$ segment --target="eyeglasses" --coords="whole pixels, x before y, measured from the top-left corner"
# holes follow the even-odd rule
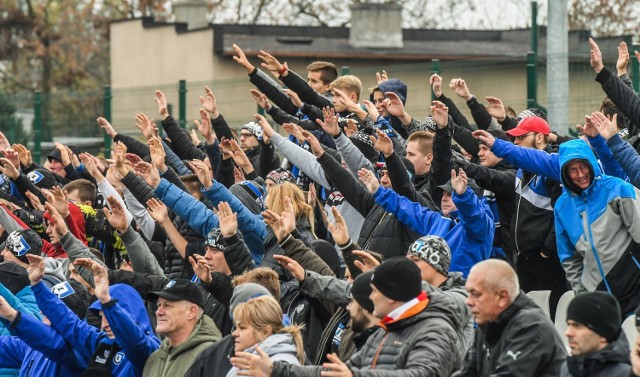
[[[252,133],[240,133],[240,137],[251,137],[255,135]]]
[[[523,135],[517,136],[514,138],[518,140],[523,140],[527,137],[531,135],[535,135],[534,131]]]

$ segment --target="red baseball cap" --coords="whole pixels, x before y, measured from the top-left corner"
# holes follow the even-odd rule
[[[532,132],[537,133],[541,133],[545,135],[550,135],[550,127],[548,123],[543,119],[539,117],[535,116],[531,116],[523,119],[517,126],[517,127],[506,132],[507,135],[511,137],[516,137],[524,135]]]

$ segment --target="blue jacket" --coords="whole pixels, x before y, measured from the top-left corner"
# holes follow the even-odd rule
[[[201,202],[194,197],[163,178],[155,191],[156,196],[184,220],[188,225],[199,233],[206,239],[210,231],[219,226],[219,218]],[[221,183],[215,182],[213,186],[205,192],[208,198],[213,201],[214,205],[222,201],[228,201],[233,211],[238,213],[238,226],[243,235],[245,242],[255,260],[261,261],[264,253],[264,241],[266,237],[265,224],[254,220],[256,217],[232,194],[227,190],[220,189]]]
[[[39,319],[41,319],[40,309],[38,307],[30,286],[26,286],[15,295],[1,283],[0,285],[0,295],[6,299],[9,305],[18,311],[31,314]],[[6,320],[2,319],[0,322],[0,336],[6,336],[15,335],[15,332],[10,330]],[[19,369],[0,368],[0,377],[19,376]]]
[[[583,140],[572,140],[561,145],[559,153],[559,170],[563,172],[567,163],[575,159],[581,159],[587,161],[593,172],[593,180],[586,189],[580,190],[567,179],[568,175],[562,172],[563,193],[554,206],[558,253],[567,274],[567,279],[576,291],[607,290],[618,299],[623,313],[631,313],[640,302],[640,263],[639,259],[640,227],[640,191],[632,185],[620,179],[603,174],[589,146]]]
[[[629,181],[636,187],[640,187],[640,157],[635,149],[628,142],[624,141],[620,135],[616,134],[608,140],[606,142],[615,158],[624,170],[629,176]]]
[[[449,272],[461,272],[466,277],[471,267],[475,264],[490,257],[495,230],[495,226],[491,212],[469,188],[461,195],[453,192],[453,200],[458,210],[451,214],[459,216],[459,221],[446,217],[404,197],[399,195],[392,190],[380,187],[374,195],[375,201],[387,211],[392,213],[404,224],[412,230],[423,235],[435,235],[443,238],[447,241],[452,254]]]
[[[19,376],[59,377],[74,376],[80,376],[86,367],[80,363],[73,350],[56,331],[26,312],[21,312],[21,317],[14,330],[18,336],[0,336],[0,366],[4,368],[12,368],[19,369]],[[57,362],[51,361],[55,358]]]
[[[114,377],[127,376],[141,376],[147,357],[160,347],[160,341],[154,334],[149,318],[142,299],[135,289],[125,284],[114,284],[109,289],[113,300],[104,307],[98,302],[91,305],[90,310],[102,310],[108,321],[111,329],[116,338],[110,340],[105,332],[101,331],[81,320],[41,282],[32,287],[39,306],[44,314],[49,318],[54,329],[63,336],[78,354],[81,363],[88,366],[100,344],[111,344],[116,341],[121,349],[112,360],[112,372]],[[51,358],[55,361],[60,362],[57,358]]]

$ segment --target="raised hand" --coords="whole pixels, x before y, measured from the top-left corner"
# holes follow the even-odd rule
[[[210,116],[214,119],[218,118],[220,114],[218,110],[217,102],[212,90],[207,86],[205,86],[205,96],[200,98],[200,102],[203,108],[208,112]]]
[[[72,263],[76,266],[80,266],[86,268],[91,271],[94,277],[95,291],[95,295],[103,305],[111,301],[111,298],[109,290],[109,282],[107,269],[94,260],[87,258],[78,258]]]
[[[442,95],[442,77],[435,73],[430,76],[429,82],[436,97],[437,98],[441,97]]]
[[[393,144],[391,140],[388,135],[381,131],[382,130],[376,129],[377,138],[374,142],[374,145],[377,151],[384,154],[385,157],[389,157],[393,152]]]
[[[600,50],[596,42],[591,38],[589,38],[590,50],[590,63],[597,75],[604,67],[602,55]]]
[[[39,197],[31,192],[32,191],[27,191],[25,194],[30,203],[32,208],[38,211],[45,211],[45,207],[44,206],[41,202]]]
[[[27,269],[29,279],[32,286],[38,284],[42,279],[45,273],[45,268],[44,257],[28,253],[26,256],[29,262],[29,266]]]
[[[167,102],[165,94],[161,91],[156,89],[155,93],[155,97],[154,98],[157,104],[159,113],[162,119],[166,119],[169,115]]]
[[[20,144],[14,144],[12,147],[18,154],[21,166],[26,168],[32,165],[33,161],[31,153],[26,147]]]
[[[109,196],[107,199],[110,208],[104,207],[103,211],[109,223],[117,230],[122,234],[125,233],[129,226],[125,212],[124,208],[118,200],[113,196]]]
[[[592,116],[585,115],[585,122],[584,126],[578,125],[576,125],[577,130],[586,136],[592,138],[597,136],[598,134],[598,130],[592,121]]]
[[[42,190],[46,197],[48,202],[53,204],[56,210],[62,217],[62,218],[66,218],[69,214],[68,204],[68,198],[65,191],[63,191],[59,186],[55,186],[50,190]]]
[[[138,113],[135,118],[135,126],[141,131],[143,135],[147,140],[154,136],[158,136],[158,129],[153,120],[148,118],[144,113]]]
[[[10,148],[11,146],[10,142],[2,132],[0,132],[0,150],[4,150]]]
[[[152,164],[161,172],[165,172],[167,169],[165,162],[166,154],[160,138],[154,136],[149,139],[148,142]]]
[[[266,95],[262,93],[256,89],[250,89],[250,93],[256,102],[260,107],[266,111],[268,111],[271,107],[271,105]]]
[[[50,228],[56,235],[58,240],[68,233],[69,231],[64,219],[52,204],[48,202],[44,203],[46,211],[49,215],[52,220],[50,223]],[[47,232],[50,230],[47,228]]]
[[[67,150],[66,146],[58,142],[54,143],[56,149],[60,152],[61,162],[63,166],[67,166],[71,164],[71,161],[68,149]]]
[[[372,270],[376,268],[380,263],[379,261],[368,252],[361,250],[353,250],[353,254],[357,256],[361,260],[357,260],[354,262],[355,266],[363,272],[367,272]]]
[[[189,261],[196,275],[200,280],[206,284],[212,282],[211,269],[206,260],[202,255],[197,254],[193,254],[193,255],[189,257]]]
[[[347,119],[347,124],[344,128],[343,130],[345,134],[348,137],[350,137],[359,130],[358,129],[356,122],[351,119]]]
[[[88,153],[81,153],[79,157],[82,162],[89,173],[98,183],[105,179],[104,175],[102,173],[98,168],[96,164],[93,156]]]
[[[279,242],[285,239],[291,232],[287,232],[287,231],[281,216],[270,210],[267,210],[261,213],[263,217],[266,224],[271,227],[275,235]]]
[[[303,282],[305,277],[305,270],[298,262],[291,258],[287,257],[283,255],[273,255],[274,259],[281,265],[287,269],[295,279],[299,282]]]
[[[486,107],[487,112],[494,118],[500,122],[504,121],[506,117],[506,111],[503,102],[499,98],[495,97],[488,96],[484,98],[490,103]]]
[[[6,158],[0,158],[0,173],[4,174],[4,175],[13,180],[15,180],[19,177],[20,173],[19,172],[10,160]]]
[[[457,176],[454,169],[452,169],[451,174],[451,184],[453,188],[458,195],[462,195],[466,191],[467,187],[467,175],[461,167]]]
[[[265,377],[270,377],[273,367],[273,362],[265,352],[260,349],[260,347],[256,346],[257,355],[245,352],[239,352],[235,353],[235,357],[230,357],[231,364],[238,369],[238,376]]]
[[[301,108],[303,105],[303,103],[296,92],[290,89],[283,89],[283,92],[287,94],[290,98],[294,106]]]
[[[237,232],[238,226],[237,217],[237,213],[234,213],[228,203],[224,202],[220,202],[218,206],[218,211],[219,225],[222,236],[226,238],[235,235]]]
[[[305,138],[302,134],[303,129],[296,124],[292,123],[283,123],[282,126],[288,133],[292,135],[301,143],[303,142]]]
[[[369,116],[373,121],[377,120],[380,115],[376,107],[371,101],[368,100],[364,100],[362,101],[366,109]]]
[[[2,154],[6,159],[10,161],[13,166],[17,169],[20,169],[20,159],[19,155],[15,149],[13,148],[8,148],[4,150],[2,150]]]
[[[277,59],[270,54],[260,49],[260,53],[258,54],[258,58],[262,60],[261,66],[266,69],[270,71],[279,73],[284,71],[284,77],[288,73],[285,71],[286,65],[281,64]]]
[[[336,99],[343,104],[347,111],[351,112],[355,112],[359,110],[361,110],[360,106],[350,98],[347,94],[340,90],[334,88],[333,90],[335,100]]]
[[[266,137],[267,140],[271,138],[275,132],[265,117],[259,114],[254,114],[254,118],[256,119],[258,125],[262,128],[263,132],[263,142]]]
[[[618,46],[618,58],[616,64],[616,68],[619,77],[627,72],[627,67],[630,57],[629,51],[626,42],[622,41]]]
[[[353,374],[350,369],[335,353],[330,353],[332,354],[327,354],[327,359],[328,361],[322,364],[323,370],[321,373],[321,377],[353,377]]]
[[[362,168],[358,172],[358,176],[360,180],[369,191],[372,194],[378,191],[380,184],[378,180],[375,176],[374,173],[367,169]]]
[[[157,168],[151,164],[143,161],[137,163],[134,167],[136,174],[143,178],[151,187],[155,189],[159,185],[160,181],[160,177],[159,172]]]
[[[14,321],[16,319],[18,311],[13,308],[13,306],[12,308],[3,296],[0,296],[0,317],[6,320],[10,323]]]
[[[430,107],[431,115],[437,126],[440,129],[446,128],[448,124],[448,107],[443,103],[439,101],[433,101],[433,106]]]
[[[487,146],[487,147],[492,148],[495,142],[495,137],[488,132],[483,130],[477,130],[472,133],[472,135],[477,139],[478,139]]]
[[[466,101],[469,101],[472,97],[472,96],[466,84],[465,80],[464,80],[460,78],[456,78],[451,80],[449,86],[454,92],[457,95],[462,98]]]
[[[317,201],[317,194],[315,186],[315,184],[310,184],[309,187],[307,194],[307,204],[314,208],[316,207]]]
[[[382,104],[392,116],[401,117],[405,114],[405,108],[400,98],[396,93],[392,92],[385,92],[385,99]]]
[[[614,135],[618,133],[617,122],[617,114],[614,114],[610,121],[606,116],[600,112],[593,112],[591,118],[592,122],[598,131],[601,136],[607,140],[614,136]]]
[[[158,199],[154,198],[150,198],[147,202],[147,210],[150,215],[157,223],[162,224],[169,220],[168,210],[166,206],[163,202]]]
[[[195,120],[194,119],[194,123],[198,130],[205,140],[207,144],[211,145],[211,144],[215,143],[216,137],[211,125],[210,119],[205,109],[201,107],[200,111],[200,115],[201,121]]]
[[[232,46],[235,51],[235,55],[233,56],[233,60],[237,62],[238,64],[246,69],[248,73],[252,73],[255,68],[249,61],[243,51],[237,44],[233,44]]]
[[[248,157],[245,152],[241,149],[236,140],[230,140],[231,151],[229,153],[233,160],[235,164],[243,170],[246,175],[254,171],[253,165]]]
[[[126,162],[127,148],[125,144],[121,142],[114,143],[114,148],[112,152],[112,157],[115,161],[114,167],[120,176],[119,180],[126,176],[129,171],[128,166],[127,168]]]
[[[209,189],[213,184],[213,178],[211,172],[207,166],[204,162],[200,160],[194,159],[189,164],[197,176],[199,180],[205,189]]]
[[[106,119],[102,117],[98,117],[97,120],[98,125],[103,129],[108,136],[112,139],[117,135],[117,133],[114,128]]]
[[[331,136],[337,136],[340,132],[338,121],[338,117],[335,113],[335,111],[332,107],[328,107],[328,106],[323,109],[324,121],[320,119],[317,119],[317,123],[321,126],[324,131]]]
[[[336,223],[329,223],[328,228],[331,233],[336,244],[340,246],[348,243],[350,239],[346,222],[335,206],[332,206],[332,213]]]
[[[310,132],[308,131],[302,131],[302,136],[305,141],[309,143],[312,153],[317,157],[318,157],[322,156],[325,152],[317,138]]]
[[[387,72],[384,70],[381,71],[383,72],[376,72],[376,81],[377,85],[378,85],[388,80],[389,79],[388,76]]]

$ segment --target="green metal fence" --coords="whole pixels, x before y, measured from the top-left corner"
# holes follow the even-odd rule
[[[93,153],[103,153],[110,149],[110,140],[106,138],[96,122],[97,116],[105,116],[119,132],[134,135],[140,135],[134,124],[134,116],[141,111],[153,119],[159,117],[154,95],[156,89],[163,91],[167,97],[171,114],[187,129],[193,128],[193,120],[199,118],[200,96],[204,95],[204,85],[209,86],[215,93],[220,111],[231,125],[238,128],[252,119],[258,109],[248,90],[253,87],[245,77],[239,78],[197,82],[180,81],[156,86],[112,89],[107,87],[103,90],[89,93],[60,91],[45,96],[39,93],[15,98],[17,109],[32,109],[33,128],[26,127],[31,134],[33,153],[37,158],[47,153],[53,139],[79,144]],[[568,125],[552,125],[552,129],[566,130],[568,126],[583,122],[585,115],[597,110],[604,95],[586,58],[569,63],[569,83],[553,83],[552,87],[547,87],[545,62],[538,59],[528,61],[522,57],[514,61],[483,60],[463,61],[434,61],[397,65],[379,65],[375,67],[345,67],[340,71],[358,76],[363,84],[362,99],[368,98],[370,88],[374,87],[376,70],[385,69],[391,77],[400,79],[409,85],[406,109],[413,116],[422,120],[428,113],[433,94],[428,80],[432,72],[439,72],[443,79],[443,90],[471,120],[470,114],[464,101],[456,96],[447,86],[452,78],[463,78],[474,95],[482,102],[485,96],[495,96],[502,99],[505,104],[520,112],[532,103],[546,107],[546,92],[562,85],[569,85]],[[537,98],[527,98],[533,87],[537,90]],[[629,71],[638,70],[638,63],[634,59]],[[638,89],[638,73],[632,75],[636,90]],[[607,66],[614,67],[616,62],[605,62]],[[532,64],[536,69],[533,77],[531,68]]]

